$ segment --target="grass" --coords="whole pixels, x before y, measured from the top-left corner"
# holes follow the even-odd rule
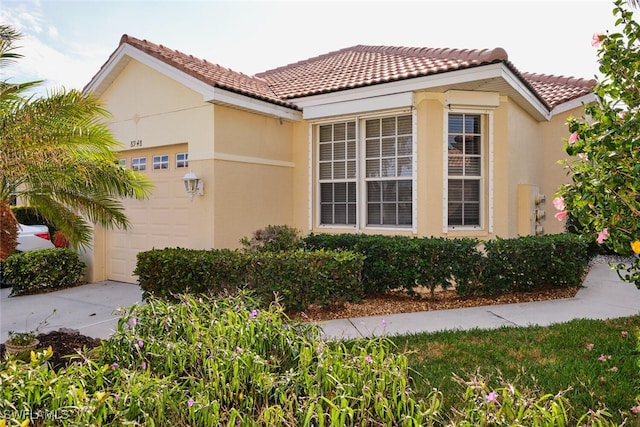
[[[638,359],[638,334],[640,330],[640,316],[602,321],[594,320],[576,320],[547,327],[505,328],[494,330],[479,330],[416,334],[391,337],[399,350],[407,353],[411,377],[418,395],[424,398],[434,387],[443,393],[445,408],[463,407],[464,384],[454,378],[469,379],[477,372],[494,387],[506,386],[505,381],[521,389],[555,394],[566,390],[565,397],[571,402],[573,415],[607,409],[617,424],[621,424],[631,407],[638,405],[636,398],[640,393],[640,371]]]

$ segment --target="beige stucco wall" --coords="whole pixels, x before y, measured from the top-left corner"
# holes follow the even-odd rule
[[[213,196],[216,209],[212,219],[214,223],[215,247],[238,247],[240,239],[245,236],[250,237],[253,232],[268,225],[293,224],[293,174],[295,163],[292,150],[294,123],[223,106],[215,106],[215,151],[214,176],[215,188]]]

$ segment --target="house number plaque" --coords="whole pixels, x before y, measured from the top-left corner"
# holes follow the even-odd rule
[[[140,139],[136,140],[131,140],[130,142],[130,146],[131,148],[138,147],[142,147],[143,145],[142,140]]]

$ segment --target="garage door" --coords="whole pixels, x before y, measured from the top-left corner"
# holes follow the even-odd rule
[[[188,236],[188,216],[190,205],[190,199],[185,192],[182,178],[188,169],[184,163],[178,162],[181,167],[176,166],[177,153],[181,153],[178,148],[173,150],[134,152],[127,152],[127,156],[124,160],[127,168],[134,164],[140,168],[141,159],[145,159],[145,172],[156,185],[151,196],[148,200],[125,200],[126,213],[131,225],[128,230],[109,230],[107,240],[107,277],[111,280],[134,283],[138,280],[133,274],[138,252],[169,247],[189,247]],[[159,156],[161,163],[159,168],[157,161]],[[167,156],[168,164],[163,163]]]

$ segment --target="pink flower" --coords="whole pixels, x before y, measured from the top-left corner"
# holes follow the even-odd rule
[[[251,319],[255,319],[257,316],[258,315],[258,311],[254,309],[255,310],[252,310],[249,316]]]
[[[372,357],[369,355],[367,355],[365,359],[366,362],[368,363],[372,363],[373,361]]]
[[[142,348],[144,346],[144,342],[142,340],[138,340],[136,343],[136,345],[138,348]]]
[[[110,367],[113,370],[119,369],[117,368],[119,367],[118,363],[115,362],[111,364]]]
[[[603,230],[599,232],[597,238],[597,242],[598,244],[602,244],[608,237],[609,234],[608,229],[609,228],[603,228]]]
[[[592,351],[594,347],[594,344],[592,343],[590,343],[586,345],[586,349],[589,351]]]
[[[558,220],[560,221],[562,220],[568,215],[567,211],[562,211],[557,213],[553,216]]]
[[[188,407],[192,407],[194,405],[195,401],[193,399],[189,399],[187,402]]]
[[[632,413],[636,414],[640,413],[640,405],[636,406],[635,406],[631,408],[630,409]]]
[[[497,403],[497,395],[495,391],[491,391],[486,397],[486,401],[488,402],[492,402]]]
[[[144,370],[145,368],[146,370],[147,366],[146,362],[142,362],[139,366],[140,368]]]
[[[579,135],[578,132],[573,132],[570,136],[568,140],[568,143],[571,145],[575,144],[578,140],[579,139]]]
[[[600,47],[603,41],[602,34],[600,33],[594,33],[592,37],[591,45],[594,47]]]
[[[386,320],[384,319],[382,319],[381,324],[383,328],[386,328],[387,324]]]
[[[240,347],[238,345],[236,348],[236,352],[239,353],[240,353],[244,350]]]
[[[626,331],[622,331],[621,334],[623,338],[627,338],[628,334],[628,332]]]
[[[127,322],[128,325],[133,327],[134,326],[137,324],[137,319],[135,318],[130,318]]]
[[[563,211],[565,210],[565,206],[564,199],[561,197],[557,197],[553,199],[553,206],[559,211]]]
[[[602,362],[606,362],[608,360],[608,356],[606,356],[602,354],[598,359],[598,360]]]

